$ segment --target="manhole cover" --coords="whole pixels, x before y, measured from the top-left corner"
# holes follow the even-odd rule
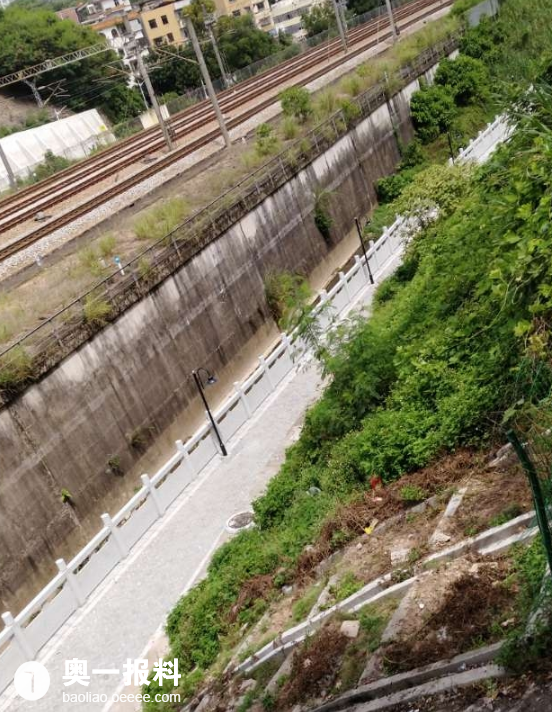
[[[235,531],[246,528],[251,528],[254,524],[254,516],[253,512],[242,512],[234,515],[227,521],[226,528],[230,531]]]

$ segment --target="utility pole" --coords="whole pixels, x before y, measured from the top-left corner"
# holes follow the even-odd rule
[[[186,16],[185,18],[187,33],[195,52],[202,76],[204,81],[225,143],[227,148],[231,146],[231,140],[213,87],[198,39],[195,30],[193,23],[190,18]]]
[[[344,52],[348,51],[347,39],[343,25],[341,13],[338,3],[338,0],[332,0],[333,7],[341,40]]]
[[[209,35],[213,48],[214,52],[221,74],[222,81],[225,88],[228,88],[229,84],[228,78],[225,69],[221,54],[216,39],[213,29],[214,20],[213,16],[209,16],[205,18],[205,26]]]
[[[123,19],[125,30],[129,37],[133,38],[135,43],[134,49],[137,69],[142,79],[150,100],[152,106],[154,110],[168,150],[172,151],[174,147],[169,130],[165,122],[146,68],[138,44],[136,40],[127,14],[125,12]],[[142,88],[140,87],[142,97],[144,97]]]
[[[149,77],[149,75],[143,61],[140,51],[137,46],[136,51],[136,58],[138,70],[143,80],[153,108],[157,117],[159,125],[161,128],[165,142],[169,151],[173,150],[173,144],[159,105]]]
[[[392,9],[391,0],[385,0],[386,2],[387,11],[391,28],[393,38],[393,42],[396,42],[399,36],[399,32],[396,26],[394,18]]]
[[[16,187],[17,185],[16,179],[13,170],[9,161],[2,146],[0,142],[0,158],[6,170],[8,178],[9,184],[12,189]]]

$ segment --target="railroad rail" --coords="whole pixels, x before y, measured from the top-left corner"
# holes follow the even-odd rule
[[[7,198],[0,203],[0,230],[5,231],[29,219],[39,210],[43,210],[77,195],[84,190],[136,163],[163,146],[160,130],[154,127],[119,143],[94,157]],[[310,82],[342,64],[344,54],[338,37],[328,43],[311,49],[274,68],[268,70],[245,81],[236,87],[222,92],[219,96],[223,111],[228,112],[259,98],[253,106],[227,121],[228,128],[234,128],[274,103],[274,93],[267,97],[267,93],[281,85],[282,80],[309,73],[294,84],[299,85]],[[209,143],[220,135],[220,130],[216,128],[163,156],[156,161],[110,187],[108,191],[92,197],[29,233],[0,248],[0,262],[35,243],[48,234],[68,224]],[[352,58],[391,36],[391,28],[386,17],[378,17],[348,31],[349,50],[345,59]],[[213,112],[208,102],[202,102],[176,115],[171,124],[177,138],[189,134],[215,119]],[[414,0],[395,11],[395,19],[400,29],[404,29],[440,8],[451,4],[452,0]],[[337,54],[339,58],[329,61],[329,57]]]

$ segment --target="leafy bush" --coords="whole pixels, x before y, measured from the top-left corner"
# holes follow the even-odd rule
[[[351,126],[354,121],[361,115],[361,110],[357,103],[348,99],[341,99],[339,102],[339,107],[343,115],[345,122],[347,126]]]
[[[380,203],[388,203],[392,202],[398,198],[403,190],[411,181],[411,176],[404,172],[400,172],[377,180],[375,185],[377,197]]]
[[[289,87],[280,93],[278,97],[281,103],[282,111],[285,116],[291,116],[304,123],[308,119],[312,112],[311,96],[308,90],[302,87]]]
[[[288,328],[292,323],[295,315],[307,304],[311,291],[308,281],[302,276],[288,271],[278,272],[273,271],[267,273],[264,279],[265,296],[272,316],[280,328]]]
[[[323,237],[328,241],[331,239],[330,229],[333,224],[333,219],[329,211],[330,192],[323,190],[317,192],[315,196],[314,213],[314,221],[316,226]]]
[[[410,108],[412,120],[417,134],[423,143],[428,143],[436,139],[440,134],[449,130],[455,117],[455,108],[453,96],[445,87],[434,85],[419,90],[412,95]]]
[[[47,150],[44,155],[43,161],[35,167],[31,176],[24,182],[27,183],[33,183],[38,182],[53,175],[58,172],[68,167],[72,164],[72,161],[61,156],[55,155],[51,150]]]
[[[412,485],[406,485],[400,489],[400,495],[402,500],[407,503],[416,503],[424,501],[428,497],[426,490],[418,486]]]
[[[413,139],[406,147],[402,149],[400,166],[401,170],[418,166],[425,162],[425,156],[421,142],[417,139]]]
[[[467,56],[461,55],[453,60],[446,58],[440,62],[434,80],[436,85],[440,85],[446,88],[452,95],[457,105],[464,105],[485,100],[489,92],[489,73],[484,63],[480,60]]]

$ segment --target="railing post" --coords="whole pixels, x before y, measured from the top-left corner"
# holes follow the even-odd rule
[[[148,490],[148,494],[151,496],[155,509],[157,513],[158,517],[162,517],[164,510],[158,496],[157,489],[153,486],[149,477],[147,474],[141,475],[141,480],[144,487]]]
[[[362,259],[359,255],[355,255],[354,259],[359,271],[363,274],[367,283],[371,283],[370,278],[367,262],[367,260]]]
[[[290,338],[286,332],[282,332],[281,335],[281,339],[286,351],[287,351],[293,363],[293,360],[294,362],[292,347],[292,343]]]
[[[266,376],[271,390],[274,390],[275,386],[268,366],[264,357],[260,356],[258,359],[262,369],[263,369],[264,373]]]
[[[247,419],[251,418],[252,413],[244,390],[240,382],[234,382],[234,388],[236,393],[237,393],[246,413]]]
[[[346,278],[343,272],[341,270],[339,273],[339,281],[347,296],[348,303],[349,302],[351,301],[351,296],[348,283]]]
[[[101,519],[103,523],[110,531],[116,546],[119,552],[121,559],[125,558],[127,556],[128,552],[127,548],[124,543],[117,527],[114,523],[109,514],[105,513],[101,515]]]
[[[4,612],[1,617],[7,629],[9,629],[24,655],[27,660],[34,660],[34,652],[28,640],[24,631],[19,624],[14,618],[10,612]]]
[[[182,440],[176,440],[175,443],[177,450],[182,453],[186,466],[188,470],[192,477],[194,477],[196,473],[195,469],[192,462],[189,451],[184,444]]]
[[[68,568],[64,559],[60,558],[55,562],[60,572],[64,574],[68,585],[72,592],[77,602],[78,606],[84,605],[86,599],[82,592],[80,585],[73,572]]]
[[[379,257],[377,253],[377,243],[379,243],[385,235],[388,228],[386,226],[380,238],[375,242],[370,240],[370,249],[372,249],[372,256],[374,260],[375,266],[375,270],[373,270],[373,273],[377,272],[380,268],[380,264]],[[368,258],[371,256],[369,254]]]

